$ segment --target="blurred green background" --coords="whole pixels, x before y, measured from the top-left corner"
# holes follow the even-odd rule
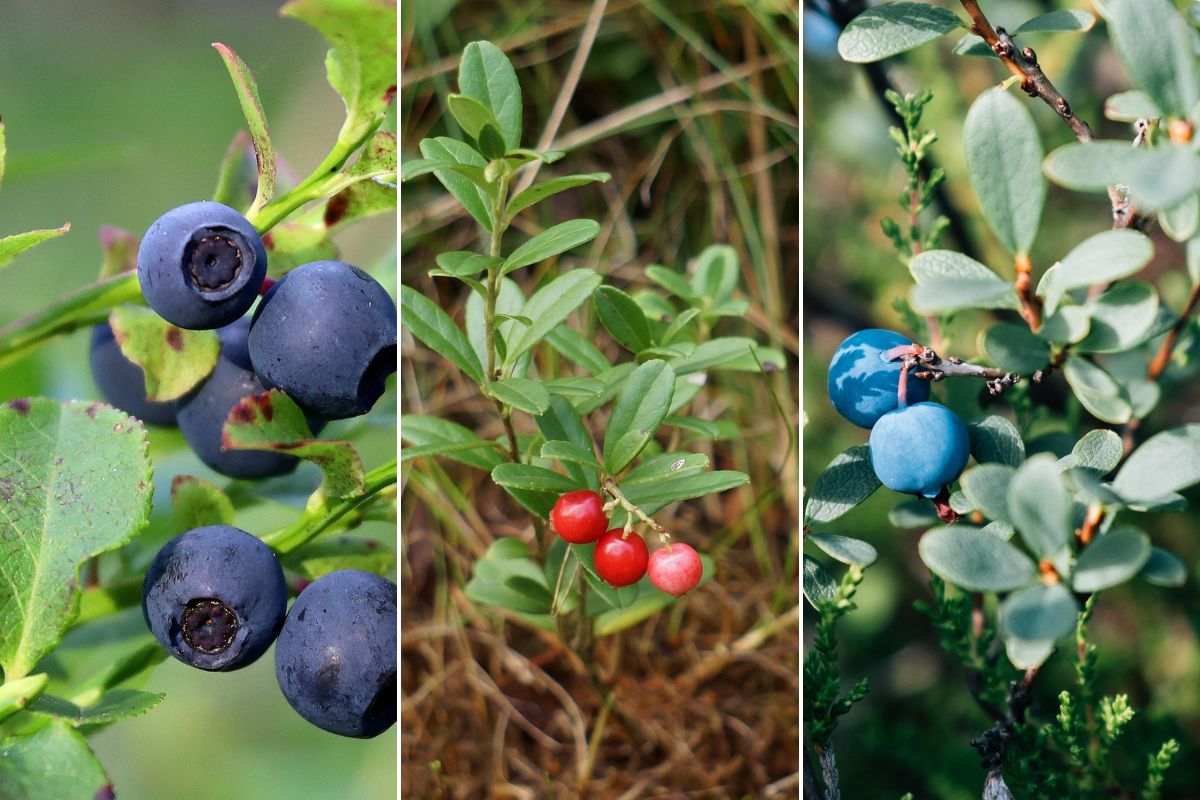
[[[923,340],[924,331],[909,329],[892,303],[908,294],[913,279],[879,226],[882,216],[904,219],[896,197],[907,179],[886,131],[893,123],[862,66],[843,62],[836,53],[837,27],[825,12],[832,6],[863,6],[860,2],[805,0],[804,27],[803,407],[806,413],[802,477],[808,487],[837,453],[867,440],[868,433],[838,416],[826,396],[827,367],[837,345],[855,329],[887,327]],[[986,773],[968,742],[992,724],[970,697],[962,669],[939,648],[933,625],[913,609],[914,600],[929,600],[928,574],[916,551],[922,530],[900,530],[888,524],[888,510],[908,499],[882,488],[863,506],[820,530],[864,538],[880,551],[857,595],[858,610],[839,623],[839,651],[846,688],[865,675],[872,682],[869,696],[843,719],[834,738],[845,798],[897,798],[910,790],[916,798],[977,799]],[[1102,593],[1089,630],[1099,649],[1100,692],[1127,693],[1138,713],[1125,736],[1137,758],[1117,758],[1116,773],[1138,787],[1146,769],[1140,749],[1174,736],[1184,746],[1169,772],[1167,797],[1194,798],[1200,742],[1200,572],[1197,568],[1200,493],[1192,490],[1190,511],[1121,517],[1148,530],[1155,545],[1170,549],[1192,567],[1189,583],[1179,590],[1159,589],[1139,581]],[[948,171],[946,194],[963,235],[946,234],[941,246],[966,252],[1011,279],[1011,261],[985,224],[967,175],[961,132],[967,109],[980,93],[1009,75],[992,59],[952,55],[954,34],[882,64],[882,74],[900,92],[934,91],[921,126],[939,132],[932,159]],[[1130,86],[1101,21],[1090,33],[1028,36],[1046,73],[1099,138],[1132,140],[1132,126],[1104,120],[1103,99]],[[1032,253],[1035,285],[1042,272],[1084,238],[1111,227],[1107,197],[1072,193],[1051,184],[1041,229]],[[1189,355],[1189,368],[1164,374],[1162,401],[1138,431],[1139,442],[1165,428],[1200,419],[1200,392],[1195,376],[1195,326],[1180,344]],[[1060,373],[1037,389],[1037,401],[1052,408],[1051,420],[1026,433],[1026,441],[1043,436],[1030,450],[1053,449],[1102,424],[1075,411]],[[1152,281],[1173,312],[1182,309],[1189,289],[1182,247],[1155,229],[1155,259],[1137,278]],[[933,396],[969,421],[990,413],[1012,417],[1008,401],[1029,390],[1028,381],[1010,397],[990,401],[979,381],[951,380],[936,386]],[[1042,721],[1054,716],[1059,690],[1075,687],[1072,654],[1060,649],[1036,680],[1034,711]],[[1012,29],[1026,19],[1056,9],[1091,7],[1075,0],[995,0],[982,6],[993,23]],[[963,312],[946,326],[947,353],[973,360],[982,354],[976,340],[989,316]],[[1042,101],[1028,100],[1047,152],[1074,140],[1070,131]],[[935,3],[962,15],[959,2]],[[829,565],[815,547],[804,550]]]
[[[277,16],[281,2],[122,0],[81,3],[68,0],[41,0],[0,5],[0,113],[6,125],[8,160],[0,195],[0,235],[71,223],[71,232],[19,257],[0,274],[0,326],[97,276],[101,255],[97,234],[102,224],[125,228],[139,235],[163,210],[212,195],[220,160],[243,119],[225,67],[210,43],[223,41],[239,53],[255,74],[277,153],[301,178],[324,156],[343,120],[342,101],[324,81],[325,41],[302,23]],[[296,716],[277,689],[271,652],[251,667],[229,674],[207,674],[170,660],[154,671],[145,689],[166,693],[166,699],[146,716],[113,725],[90,739],[123,800],[262,800],[290,798],[375,800],[396,794],[396,730],[369,741],[348,740],[319,730]],[[98,397],[87,366],[87,331],[80,331],[0,372],[0,400],[32,394],[62,399]],[[154,523],[144,539],[152,545],[137,558],[148,559],[155,543],[170,536],[169,485],[175,473],[199,475],[226,487],[230,482],[206,469],[189,453],[177,431],[154,430],[151,435],[156,487]],[[237,525],[260,534],[287,522],[321,479],[307,464],[293,475],[253,488],[271,500],[239,513]],[[389,288],[394,288],[395,218],[385,215],[350,228],[337,240],[344,259],[375,272]],[[367,419],[330,424],[325,436],[355,440],[368,469],[395,455],[394,389]],[[107,631],[143,625],[137,609],[107,623],[73,633],[65,650],[102,657]],[[392,543],[396,529],[387,523],[367,523],[358,533]]]

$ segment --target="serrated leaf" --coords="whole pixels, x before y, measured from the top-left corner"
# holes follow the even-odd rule
[[[864,501],[881,485],[871,464],[868,445],[856,445],[836,456],[817,478],[807,497],[804,513],[804,526],[824,524],[834,521]]]
[[[42,398],[15,400],[0,407],[0,494],[4,498],[0,520],[0,664],[8,681],[21,678],[62,639],[77,610],[77,574],[80,565],[89,558],[120,547],[142,528],[148,518],[152,484],[146,430],[140,422],[104,404],[78,402],[58,403]]]
[[[322,539],[307,543],[302,547],[283,556],[285,566],[311,582],[335,570],[355,569],[386,576],[395,569],[397,558],[395,551],[385,544],[374,540],[355,537],[344,536],[331,539]]]
[[[945,9],[924,3],[894,2],[871,8],[851,20],[838,39],[838,52],[844,60],[855,63],[874,62],[919,46],[962,27],[960,17]]]
[[[1036,237],[1042,214],[1047,184],[1040,168],[1044,153],[1036,126],[1025,102],[1018,100],[1002,89],[993,89],[981,94],[972,105],[964,123],[963,136],[971,182],[979,199],[985,218],[1001,242],[1013,253],[1028,253]]]
[[[229,498],[220,488],[208,481],[194,476],[180,474],[173,478],[171,484],[171,500],[173,517],[176,529],[182,531],[210,525],[232,525],[235,517],[235,509]]]
[[[311,462],[320,468],[324,476],[322,487],[325,494],[332,497],[352,497],[363,493],[364,487],[364,470],[362,460],[352,442],[316,438],[311,431],[304,413],[289,396],[276,388],[264,393],[244,398],[231,408],[223,426],[221,444],[223,450],[262,450],[282,453]]]
[[[464,50],[459,63],[458,84],[461,93],[477,100],[492,112],[499,125],[505,142],[510,150],[520,147],[522,128],[522,100],[521,89],[514,69],[504,52],[488,41],[477,41],[468,44]]]
[[[616,474],[633,461],[658,430],[670,407],[675,385],[675,374],[670,365],[660,360],[651,360],[637,367],[627,380],[611,413],[605,433],[603,448],[603,456],[606,472]]]
[[[876,561],[878,554],[874,547],[862,540],[835,534],[819,533],[808,534],[806,539],[833,558],[843,563],[869,566]]]
[[[585,219],[577,219],[558,224],[536,235],[524,243],[509,255],[501,267],[501,274],[507,274],[517,269],[545,260],[589,241],[599,233],[600,227],[598,222]]]
[[[1189,424],[1167,430],[1152,436],[1131,453],[1112,483],[1112,488],[1128,501],[1145,501],[1155,499],[1191,486],[1200,482],[1200,424]]]
[[[1019,432],[1013,423],[1004,417],[993,415],[982,420],[970,423],[967,427],[971,443],[971,452],[978,463],[995,462],[1014,467],[1018,466],[1025,460],[1025,448]]]
[[[59,718],[76,727],[83,725],[101,725],[140,716],[156,706],[164,699],[165,694],[128,689],[115,689],[104,693],[97,699],[83,707],[69,700],[50,695],[43,695],[29,705],[29,710],[36,713]]]
[[[202,382],[215,368],[220,352],[220,341],[215,332],[210,330],[186,330],[170,324],[148,308],[129,306],[121,306],[113,310],[109,318],[109,324],[122,353],[127,359],[141,368],[144,374],[146,398],[154,402],[165,402],[181,398]]]
[[[409,286],[402,284],[400,288],[401,321],[422,343],[457,365],[466,375],[479,384],[484,384],[483,366],[467,337],[442,308],[433,301]]]
[[[1157,547],[1152,547],[1150,555],[1138,576],[1154,585],[1171,588],[1183,585],[1187,578],[1187,568],[1178,557],[1167,551]]]
[[[30,735],[11,736],[0,741],[0,796],[8,800],[101,800],[106,797],[113,797],[112,786],[102,766],[82,736],[65,722],[55,720]]]
[[[1069,634],[1074,630],[1079,609],[1078,604],[1067,587],[1060,583],[1048,586],[1039,584],[1013,593],[1001,603],[999,611],[1000,624],[1005,632],[1025,640],[1056,640]]]
[[[1014,467],[1001,463],[982,463],[965,471],[960,477],[960,484],[963,490],[974,506],[980,510],[988,519],[1010,523],[1011,519],[1008,502],[1010,484],[1015,471]]]
[[[509,366],[545,338],[593,294],[602,281],[601,277],[590,270],[577,269],[565,273],[537,291],[524,306],[521,313],[532,320],[534,324],[514,334],[504,361],[505,366]]]
[[[0,268],[5,266],[21,253],[45,241],[62,235],[70,231],[70,223],[65,223],[61,227],[53,229],[40,229],[12,235],[0,237]]]
[[[542,414],[549,408],[550,396],[545,386],[539,381],[526,378],[506,378],[488,384],[487,389],[491,396],[499,400],[506,405],[536,416]]]
[[[1012,285],[982,264],[960,253],[946,250],[927,250],[912,259],[909,268],[917,284],[910,292],[910,303],[918,313],[927,314],[947,313],[966,308],[988,308],[1019,309],[1020,304]]]
[[[549,179],[533,185],[519,193],[510,200],[506,209],[506,216],[510,219],[521,211],[555,194],[574,188],[596,182],[606,182],[611,180],[611,174],[604,172],[568,175]]]
[[[213,47],[218,51],[232,79],[247,125],[256,157],[257,173],[257,189],[248,213],[252,214],[267,204],[274,197],[276,172],[276,162],[264,111],[260,100],[256,81],[250,69],[233,49],[221,43],[213,43]]]
[[[301,20],[318,31],[332,47],[325,58],[328,83],[341,96],[346,107],[346,119],[338,136],[339,143],[352,143],[361,141],[382,122],[395,97],[397,66],[397,12],[394,0],[291,0],[280,9],[280,14]]]
[[[1063,370],[1064,376],[1079,401],[1091,414],[1104,421],[1116,424],[1122,424],[1129,421],[1132,416],[1132,408],[1120,387],[1106,371],[1081,357],[1070,356],[1066,361]]]
[[[958,526],[935,528],[922,536],[918,548],[921,559],[932,572],[955,586],[971,591],[990,592],[1007,592],[1028,584],[1036,578],[1037,571],[1033,562],[1014,546],[992,533],[975,528]]]
[[[1079,554],[1071,575],[1072,587],[1077,592],[1089,593],[1100,591],[1125,582],[1135,576],[1147,562],[1152,552],[1149,537],[1143,532],[1135,528],[1122,526],[1110,530],[1096,539]]]
[[[1046,342],[1030,331],[1028,326],[1011,323],[998,323],[986,329],[982,335],[981,348],[990,360],[1003,370],[1027,376],[1049,364],[1050,352]]]
[[[398,159],[396,133],[377,130],[362,149],[360,156],[353,166],[343,172],[327,189],[333,193],[326,202],[321,221],[326,229],[330,230],[373,215],[393,211],[397,206],[398,194],[394,179]]]
[[[1109,33],[1116,51],[1135,86],[1143,91],[1166,113],[1183,116],[1190,111],[1200,97],[1197,83],[1194,35],[1182,16],[1168,0],[1108,0],[1106,4]]]

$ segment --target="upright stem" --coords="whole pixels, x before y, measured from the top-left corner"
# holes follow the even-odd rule
[[[484,315],[486,362],[485,387],[497,379],[495,339],[495,317],[501,277],[499,264],[494,264],[488,267]],[[497,259],[501,257],[503,236],[508,224],[505,211],[510,175],[506,172],[499,176],[495,201],[491,215],[492,227],[488,254]],[[516,435],[511,420],[511,408],[498,400],[494,400],[509,441],[511,459],[515,463],[520,463],[520,452]]]

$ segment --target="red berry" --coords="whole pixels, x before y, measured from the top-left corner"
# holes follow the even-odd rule
[[[673,543],[656,550],[650,555],[647,569],[651,583],[661,590],[677,597],[696,587],[700,582],[703,570],[700,557],[691,546],[681,543]]]
[[[645,543],[637,533],[631,531],[626,538],[622,538],[623,528],[615,528],[603,534],[597,542],[594,554],[596,570],[600,577],[613,586],[622,587],[635,583],[647,572],[648,553]]]
[[[576,490],[561,495],[550,514],[552,526],[564,540],[577,544],[584,544],[596,541],[606,531],[608,520],[603,509],[604,504],[600,495],[590,490]]]

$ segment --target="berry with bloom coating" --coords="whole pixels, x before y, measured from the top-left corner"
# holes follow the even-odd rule
[[[599,494],[590,490],[575,490],[560,496],[550,514],[551,523],[555,531],[566,541],[576,544],[584,544],[596,541],[607,529],[608,520],[603,509],[603,500]]]
[[[912,345],[911,340],[895,332],[881,329],[869,329],[855,332],[840,345],[831,362],[828,373],[828,393],[833,404],[840,414],[858,426],[869,429],[885,414],[900,406],[898,395],[901,367],[901,359],[890,360],[886,355],[890,349]],[[928,400],[930,393],[929,381],[916,378],[910,372],[906,381],[906,403],[914,404]]]
[[[923,402],[896,410],[882,416],[871,432],[869,440],[870,459],[876,475],[883,484],[898,492],[934,497],[961,474],[970,456],[969,436],[965,425],[953,411],[937,403]]]
[[[701,580],[703,569],[701,559],[693,547],[683,543],[672,543],[654,551],[649,558],[647,570],[651,583],[661,590],[677,597],[695,588]]]
[[[646,572],[649,555],[645,543],[636,532],[630,531],[627,537],[622,538],[623,528],[614,528],[602,535],[596,543],[594,554],[594,561],[597,573],[606,582],[616,587],[622,587],[638,582]]]

